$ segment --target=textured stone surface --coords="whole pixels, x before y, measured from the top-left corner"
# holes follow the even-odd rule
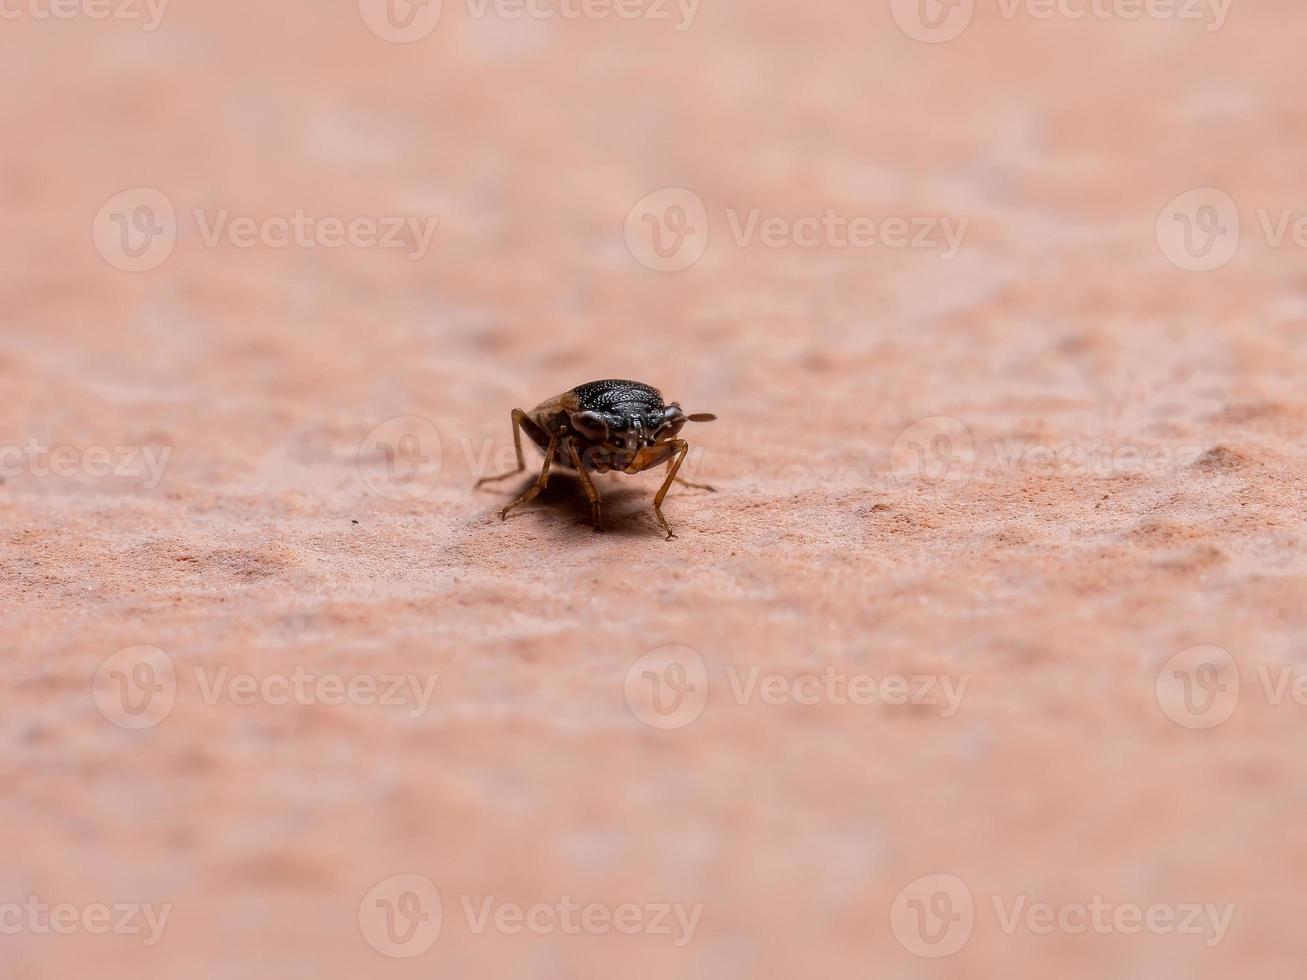
[[[1,115],[0,442],[72,447],[70,476],[12,468],[0,490],[5,627],[0,660],[0,903],[172,903],[160,943],[122,935],[0,935],[5,977],[1065,977],[1286,977],[1302,962],[1304,707],[1263,690],[1303,656],[1307,278],[1293,235],[1271,246],[1280,210],[1303,205],[1302,9],[1287,0],[1236,4],[1225,21],[1009,16],[986,2],[957,39],[926,45],[900,31],[887,4],[704,0],[687,31],[659,20],[508,18],[449,0],[431,36],[404,46],[373,37],[353,3],[224,1],[172,5],[154,33],[128,21],[18,19],[0,26]],[[510,444],[509,411],[600,377],[638,377],[720,422],[694,427],[691,475],[721,492],[674,491],[665,509],[681,538],[665,544],[649,510],[658,476],[603,478],[610,533],[592,535],[585,500],[567,479],[502,525],[494,515],[510,493],[469,490]],[[1028,903],[1235,903],[1234,921],[1215,947],[1194,936],[1004,932],[997,911]],[[495,903],[703,904],[691,943],[660,935],[476,934],[463,910]],[[224,208],[231,217],[438,217],[429,253],[204,242]],[[298,671],[341,678],[436,675],[430,706],[206,701],[203,690],[228,676],[289,677]],[[965,686],[954,714],[929,705],[772,704],[749,677],[822,675],[940,676]],[[443,896],[443,933],[421,957],[388,960],[369,946],[358,916],[369,888],[397,873],[427,876]],[[121,272],[96,253],[92,223],[107,200],[138,186],[163,192],[179,215],[176,250],[153,271]],[[972,938],[949,960],[915,957],[890,929],[895,895],[924,874],[957,875],[976,902]],[[1199,644],[1228,650],[1244,682],[1234,716],[1208,732],[1172,723],[1154,693],[1168,659]],[[165,651],[177,674],[175,705],[155,727],[126,731],[98,711],[91,682],[108,656],[143,644]],[[701,259],[681,271],[652,271],[635,260],[623,234],[632,204],[667,186],[697,194],[710,232]],[[627,706],[628,668],[668,644],[696,650],[710,679],[703,715],[681,728],[650,728]],[[968,220],[959,250],[779,244],[769,218],[825,217]],[[1162,210],[1181,193],[1210,186],[1231,195],[1242,219],[1242,246],[1222,269],[1189,273],[1166,259],[1180,224]],[[401,415],[431,420],[442,446],[418,500],[389,499],[374,427]],[[163,477],[96,475],[91,447],[170,450]]]

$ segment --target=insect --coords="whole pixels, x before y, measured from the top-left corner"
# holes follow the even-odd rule
[[[535,407],[529,414],[519,409],[512,410],[513,432],[517,469],[477,481],[476,487],[508,478],[526,470],[521,441],[523,430],[544,453],[544,462],[536,484],[499,512],[502,521],[517,506],[528,503],[546,487],[552,465],[576,472],[590,502],[594,529],[602,532],[601,499],[589,473],[616,471],[632,475],[667,462],[667,476],[654,499],[654,514],[668,541],[676,537],[661,511],[662,504],[673,481],[683,485],[714,492],[714,488],[680,479],[677,473],[690,447],[678,434],[687,421],[708,422],[717,416],[705,413],[686,415],[677,403],[665,404],[659,390],[643,383],[626,380],[602,380],[580,385]]]

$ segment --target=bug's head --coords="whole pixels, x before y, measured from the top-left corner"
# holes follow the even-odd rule
[[[673,403],[662,408],[652,409],[633,408],[602,411],[578,411],[569,415],[572,428],[590,441],[627,460],[640,450],[675,438],[687,421],[702,422],[715,420],[715,416],[707,413],[685,414],[678,404]]]

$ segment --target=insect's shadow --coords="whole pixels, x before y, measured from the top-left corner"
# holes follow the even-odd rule
[[[653,512],[653,496],[656,489],[624,484],[601,476],[592,478],[602,498],[602,512],[604,532],[631,535],[647,535],[658,531]],[[575,523],[583,530],[592,531],[591,507],[579,478],[573,473],[556,471],[550,474],[546,488],[529,503],[514,510],[508,517],[509,523],[537,509],[563,512],[574,518]],[[530,478],[504,491],[507,503],[517,499],[534,485],[536,479]]]

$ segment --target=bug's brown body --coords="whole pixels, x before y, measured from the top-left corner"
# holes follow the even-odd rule
[[[643,383],[624,380],[604,380],[581,385],[544,402],[528,413],[515,408],[512,414],[518,469],[478,481],[477,486],[514,475],[526,469],[519,432],[524,431],[546,456],[537,484],[500,512],[503,519],[517,506],[532,500],[547,484],[551,465],[576,471],[591,502],[595,530],[602,530],[600,497],[588,473],[618,471],[632,475],[667,462],[669,474],[654,500],[655,517],[669,540],[675,537],[660,508],[672,481],[709,490],[713,488],[677,479],[676,475],[689,447],[677,434],[687,421],[710,421],[715,417],[707,414],[686,415],[677,403],[665,404],[660,391]]]

